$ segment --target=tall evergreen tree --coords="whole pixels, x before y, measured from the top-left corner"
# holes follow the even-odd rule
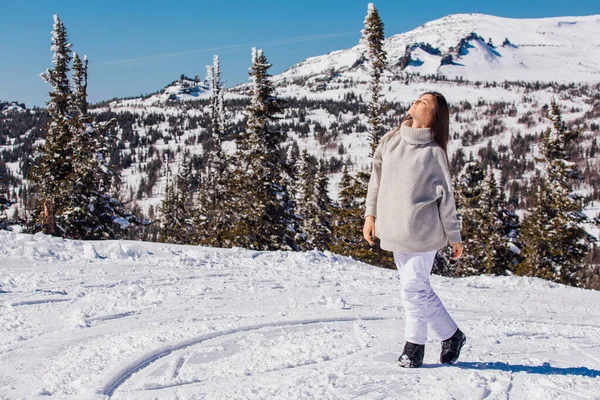
[[[484,172],[479,163],[471,157],[455,179],[454,186],[456,189],[457,214],[461,224],[461,235],[463,239],[464,251],[463,256],[458,260],[450,271],[453,276],[462,276],[477,275],[486,272],[482,262],[485,257],[486,235],[489,234],[481,229],[482,220],[481,201],[483,189],[483,183],[485,176]]]
[[[285,140],[286,134],[273,128],[270,124],[282,110],[282,103],[274,94],[274,89],[268,70],[271,66],[261,50],[252,48],[252,66],[249,70],[251,81],[251,99],[246,111],[248,118],[245,131],[236,138],[237,148],[235,158],[235,166],[229,198],[236,201],[237,215],[229,232],[235,244],[242,247],[265,250],[294,250],[298,248],[294,240],[299,224],[294,211],[294,202],[290,197],[282,176],[285,160],[280,154],[281,143]]]
[[[339,186],[339,204],[340,208],[346,209],[350,209],[354,207],[355,200],[352,196],[352,190],[351,192],[352,184],[352,178],[349,173],[347,164],[344,164],[342,171],[342,177]]]
[[[302,152],[300,157],[297,161],[297,169],[296,182],[294,190],[296,194],[296,213],[302,221],[302,227],[296,240],[302,250],[310,250],[312,244],[308,242],[307,229],[309,222],[314,210],[312,209],[313,203],[314,184],[313,173],[311,166],[310,158],[306,147]]]
[[[309,213],[303,224],[306,235],[306,243],[310,249],[329,250],[332,239],[331,207],[332,203],[328,193],[328,179],[326,174],[324,161],[321,159],[319,162],[316,176],[313,185],[309,201],[310,201]]]
[[[382,91],[381,78],[384,70],[387,64],[387,54],[383,49],[384,39],[384,25],[373,2],[368,4],[368,12],[364,21],[364,28],[361,32],[361,38],[360,42],[367,46],[367,56],[370,74],[370,91],[371,99],[369,105],[369,119],[371,146],[371,156],[373,155],[378,144],[384,133],[383,121],[383,109],[381,101],[381,89]]]
[[[338,200],[334,205],[333,218],[333,236],[332,251],[339,254],[349,254],[351,245],[359,244],[363,239],[357,237],[356,224],[361,222],[357,221],[351,221],[351,216],[356,208],[356,200],[353,196],[353,178],[349,173],[347,164],[343,164],[342,175],[338,189]]]
[[[195,235],[192,242],[208,246],[224,247],[233,245],[226,238],[225,234],[232,223],[231,219],[235,214],[234,205],[228,195],[231,175],[228,168],[229,158],[222,148],[222,143],[228,124],[224,104],[224,87],[220,79],[221,71],[218,57],[215,54],[212,65],[207,66],[207,80],[211,91],[210,104],[210,121],[211,139],[206,150],[208,154],[201,176],[201,183],[198,195],[198,209],[192,214],[195,228]]]
[[[177,218],[176,190],[168,160],[168,157],[165,166],[166,171],[165,176],[165,196],[159,207],[161,226],[159,237],[159,242],[172,243],[177,243],[178,227],[173,223]]]
[[[192,242],[194,231],[194,226],[192,220],[193,198],[191,188],[191,167],[188,152],[184,152],[178,157],[177,164],[177,171],[176,176],[172,179],[170,169],[167,165],[167,179],[165,193],[165,198],[161,205],[162,223],[161,241],[180,244],[188,244]]]
[[[461,234],[465,248],[463,255],[460,260],[450,261],[451,251],[450,247],[439,253],[433,271],[441,275],[462,276],[485,274],[503,275],[514,272],[517,264],[520,260],[520,245],[517,239],[519,226],[519,218],[513,211],[509,210],[501,187],[496,180],[491,165],[485,172],[479,162],[474,161],[471,153],[469,161],[465,163],[454,184],[456,188],[457,213],[461,224]]]
[[[70,105],[74,112],[80,116],[89,118],[88,113],[87,91],[88,79],[88,60],[85,55],[83,60],[81,60],[77,53],[74,53],[73,62],[73,83],[74,89],[70,99]]]
[[[67,177],[68,187],[67,193],[68,197],[62,209],[56,211],[56,220],[65,237],[80,239],[106,239],[123,238],[131,224],[140,225],[140,221],[136,216],[126,210],[122,202],[114,196],[117,173],[110,168],[108,158],[110,148],[116,138],[114,135],[109,134],[109,129],[116,124],[116,118],[98,124],[88,112],[87,92],[88,78],[88,57],[81,58],[74,52],[73,77],[73,90],[69,104],[71,115],[69,119],[69,127],[71,134],[70,148],[73,154],[72,165],[72,173]]]
[[[37,194],[37,204],[31,219],[33,231],[41,229],[44,233],[62,235],[56,223],[56,211],[63,209],[68,199],[69,184],[68,178],[72,173],[72,154],[69,146],[71,142],[70,115],[70,105],[71,89],[68,75],[72,58],[70,50],[71,45],[68,41],[67,29],[55,13],[51,47],[53,67],[41,74],[42,79],[52,85],[52,90],[49,94],[48,111],[50,118],[47,128],[45,143],[36,149],[35,163],[30,172],[29,178],[32,190]]]
[[[568,151],[575,143],[581,132],[581,129],[569,130],[562,118],[559,106],[553,98],[547,116],[553,124],[543,134],[539,144],[539,156],[534,156],[537,163],[536,168],[540,173],[540,178],[534,187],[533,206],[522,223],[521,238],[524,244],[523,261],[518,267],[518,274],[533,276],[575,286],[582,286],[587,269],[585,258],[596,239],[585,231],[583,224],[590,221],[582,211],[584,207],[581,197],[573,193],[573,180],[581,179],[575,163],[569,160]]]
[[[216,54],[213,58],[213,64],[208,66],[207,67],[207,80],[209,84],[209,89],[211,90],[210,105],[212,140],[217,140],[221,142],[226,130],[227,118],[224,106],[224,86],[221,80],[221,74],[219,57]]]
[[[511,239],[514,239],[514,218],[517,215],[512,214],[506,209],[506,205],[503,193],[495,178],[492,167],[488,166],[482,185],[479,214],[481,223],[480,231],[483,232],[482,239],[484,243],[484,257],[481,261],[482,267],[487,274],[503,275],[510,271],[514,271],[517,260],[516,255],[512,250],[512,246]]]
[[[287,166],[284,172],[283,177],[285,183],[288,188],[289,193],[290,197],[295,199],[297,194],[297,183],[298,165],[300,154],[298,146],[295,141],[290,145],[289,145],[286,152]]]
[[[30,173],[30,180],[38,201],[32,216],[30,230],[79,239],[97,239],[121,237],[131,223],[139,223],[138,219],[130,213],[126,212],[121,202],[110,194],[117,176],[109,167],[108,158],[110,143],[116,138],[107,134],[116,119],[97,124],[88,112],[87,94],[88,76],[88,61],[74,54],[73,91],[68,76],[72,57],[65,27],[58,16],[54,14],[54,28],[52,34],[53,66],[40,76],[53,87],[47,107],[50,116],[45,143],[37,149],[36,162]]]

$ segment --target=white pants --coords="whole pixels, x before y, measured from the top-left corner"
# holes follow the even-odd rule
[[[428,325],[440,340],[448,339],[455,333],[458,327],[446,310],[441,301],[431,288],[429,278],[435,257],[436,250],[427,252],[409,253],[393,252],[394,260],[397,267],[401,285],[401,295],[405,312],[405,340],[412,343],[425,344],[427,339],[427,329]]]

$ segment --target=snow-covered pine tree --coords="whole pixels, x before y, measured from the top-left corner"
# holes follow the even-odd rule
[[[482,262],[485,257],[485,242],[488,232],[481,229],[483,223],[482,218],[481,200],[485,175],[483,170],[477,161],[474,161],[472,155],[465,164],[456,178],[454,183],[457,206],[456,206],[458,217],[461,222],[461,236],[463,239],[464,250],[461,259],[457,260],[452,268],[441,268],[444,270],[448,270],[452,276],[462,276],[477,275],[486,272]],[[444,255],[451,264],[452,262],[448,257],[450,253]],[[448,246],[447,252],[452,252]]]
[[[62,227],[64,237],[80,239],[108,239],[123,238],[131,224],[140,225],[140,221],[136,216],[126,210],[122,202],[111,193],[118,175],[110,168],[108,158],[110,146],[116,138],[109,130],[116,124],[116,118],[100,123],[95,122],[93,116],[88,113],[87,89],[88,81],[88,57],[81,58],[74,52],[73,75],[73,90],[69,103],[70,114],[69,127],[71,134],[70,148],[73,154],[71,174],[67,178],[69,183],[68,198],[63,209],[57,210],[56,217],[57,224]]]
[[[211,91],[210,104],[212,140],[219,139],[221,142],[227,128],[228,121],[224,106],[224,93],[225,91],[223,83],[221,81],[221,74],[219,57],[214,54],[213,61],[213,65],[207,66],[207,80]]]
[[[174,184],[175,194],[174,193],[175,209],[175,220],[171,221],[175,226],[177,230],[175,236],[175,243],[184,244],[188,244],[192,243],[193,233],[194,235],[193,214],[192,172],[190,161],[190,153],[186,151],[179,155],[177,169],[177,173]]]
[[[297,194],[296,191],[296,186],[298,170],[298,163],[300,155],[299,148],[296,142],[294,140],[293,143],[288,146],[286,153],[286,163],[287,167],[284,171],[283,178],[285,183],[288,188],[289,194],[292,199],[295,199]]]
[[[164,156],[167,158],[165,162],[165,195],[159,207],[161,226],[159,237],[159,242],[170,243],[177,243],[177,227],[173,223],[177,218],[176,192],[167,156]]]
[[[309,221],[314,211],[311,207],[315,204],[313,203],[314,183],[314,174],[311,167],[310,158],[306,147],[302,152],[300,157],[297,161],[297,170],[296,181],[294,191],[296,194],[296,213],[302,221],[301,229],[296,240],[302,250],[312,250],[311,243],[308,243],[307,230],[309,227]]]
[[[332,240],[331,250],[336,253],[346,255],[350,253],[350,249],[348,245],[356,240],[356,232],[354,232],[356,228],[350,221],[350,217],[356,207],[355,199],[352,192],[353,184],[353,179],[348,170],[347,164],[343,164],[342,175],[338,188],[338,200],[333,204]]]
[[[338,202],[340,208],[349,209],[355,207],[355,200],[352,196],[352,190],[351,192],[352,184],[352,179],[353,179],[349,173],[347,164],[344,164],[342,171],[342,177],[339,186],[339,191],[338,196],[339,200]]]
[[[261,49],[252,48],[252,66],[249,70],[251,82],[251,98],[246,110],[248,118],[245,131],[236,138],[235,171],[232,179],[233,183],[231,197],[237,201],[236,218],[229,232],[235,245],[248,248],[266,250],[294,250],[298,248],[294,240],[298,227],[298,222],[294,210],[294,202],[290,197],[282,176],[285,160],[280,153],[280,146],[287,136],[283,131],[273,128],[271,124],[282,110],[282,102],[274,94],[274,88],[268,70],[271,66]]]
[[[535,168],[541,173],[537,184],[533,185],[534,195],[533,206],[525,217],[521,227],[521,239],[524,244],[523,260],[518,266],[517,272],[522,275],[539,277],[574,286],[582,286],[584,282],[582,278],[588,271],[585,259],[593,243],[598,241],[584,229],[583,224],[590,221],[582,211],[584,207],[580,197],[573,193],[573,180],[581,179],[576,163],[569,161],[568,151],[575,143],[581,133],[581,129],[568,130],[566,124],[562,119],[560,108],[553,97],[547,116],[553,124],[544,131],[539,144],[539,156],[534,156],[537,163]]]
[[[282,163],[282,172],[281,177],[283,184],[283,186],[287,188],[287,194],[289,199],[287,208],[288,208],[290,214],[289,233],[293,238],[294,245],[296,249],[300,250],[305,240],[303,236],[302,225],[302,219],[298,212],[299,203],[298,200],[297,186],[298,172],[298,161],[300,157],[300,152],[296,141],[293,141],[288,147],[285,153],[285,162]]]
[[[87,122],[92,119],[88,114],[87,90],[88,80],[88,61],[87,56],[84,55],[84,59],[82,61],[77,53],[73,53],[73,91],[70,100],[70,106],[76,115],[78,115]]]
[[[328,193],[328,179],[326,174],[324,160],[319,160],[317,172],[314,182],[310,200],[310,213],[307,220],[304,221],[304,230],[306,234],[306,241],[309,248],[321,250],[329,250],[332,239],[331,207],[332,203]]]
[[[213,64],[207,66],[207,81],[211,91],[210,104],[210,121],[211,139],[207,148],[207,155],[200,177],[200,187],[198,195],[198,207],[193,214],[193,222],[195,229],[193,243],[209,246],[222,247],[230,246],[232,244],[226,241],[224,235],[231,224],[231,219],[234,214],[234,210],[231,200],[228,195],[230,180],[229,161],[227,155],[222,148],[222,144],[228,124],[224,104],[224,87],[220,79],[221,72],[218,56],[214,55]]]
[[[66,27],[55,13],[51,47],[53,67],[48,69],[40,75],[44,81],[48,82],[52,87],[47,104],[50,117],[44,144],[36,149],[34,165],[30,172],[29,180],[31,183],[30,187],[37,200],[35,208],[32,213],[30,231],[37,231],[41,230],[45,233],[55,235],[63,235],[62,230],[57,226],[55,216],[63,210],[68,200],[69,183],[68,178],[72,173],[72,162],[70,144],[72,139],[70,125],[70,106],[71,88],[68,76],[72,57],[70,51],[71,45],[68,41],[68,36]]]
[[[514,271],[517,259],[513,249],[511,241],[514,237],[507,236],[507,229],[511,234],[515,231],[507,228],[506,223],[511,221],[504,218],[511,214],[506,208],[506,204],[503,193],[495,178],[492,166],[488,165],[482,185],[480,201],[480,212],[481,222],[480,231],[483,232],[482,239],[484,243],[484,257],[481,261],[482,266],[487,274],[502,275]]]
[[[103,230],[100,222],[97,217],[95,203],[104,183],[97,164],[97,140],[96,135],[91,125],[92,117],[87,114],[87,58],[81,59],[77,53],[73,53],[73,90],[69,100],[69,122],[70,138],[69,147],[72,153],[72,171],[67,178],[69,182],[68,198],[64,207],[56,212],[56,222],[62,229],[62,236],[79,239],[95,239],[102,238]]]
[[[374,4],[375,3],[368,3],[368,12],[364,21],[364,28],[361,32],[360,44],[361,43],[367,46],[367,57],[370,75],[370,88],[369,119],[371,146],[371,150],[370,155],[373,155],[381,137],[384,135],[384,128],[382,123],[383,113],[383,108],[381,100],[381,89],[382,91],[381,78],[384,70],[387,64],[387,54],[383,49],[384,39],[384,25]]]

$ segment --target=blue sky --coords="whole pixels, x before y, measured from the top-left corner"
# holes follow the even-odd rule
[[[191,77],[198,75],[203,79],[215,53],[221,58],[222,77],[228,87],[247,81],[253,45],[262,49],[272,65],[271,74],[277,74],[308,57],[354,46],[358,41],[369,1],[339,0],[257,1],[248,0],[214,1],[147,1],[111,0],[63,1],[11,0],[2,2],[0,11],[0,100],[25,102],[27,106],[45,106],[50,88],[39,76],[51,63],[50,40],[54,13],[58,14],[66,26],[74,51],[88,56],[90,80],[88,89],[90,102],[154,92],[176,79],[183,73]],[[467,1],[416,1],[386,0],[374,2],[384,22],[386,37],[413,29],[426,22],[449,14],[475,12],[513,18],[534,18],[599,14],[598,0],[564,2],[532,1],[527,2],[508,0],[497,2]]]

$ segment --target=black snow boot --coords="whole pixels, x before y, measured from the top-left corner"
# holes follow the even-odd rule
[[[463,332],[458,328],[457,331],[449,338],[443,341],[442,342],[442,349],[440,357],[440,363],[454,364],[458,360],[460,353],[461,348],[462,348],[466,341],[466,337]]]
[[[398,364],[402,367],[409,368],[413,368],[420,367],[423,362],[425,345],[417,344],[409,342],[406,342],[403,351],[402,355],[398,358]]]

